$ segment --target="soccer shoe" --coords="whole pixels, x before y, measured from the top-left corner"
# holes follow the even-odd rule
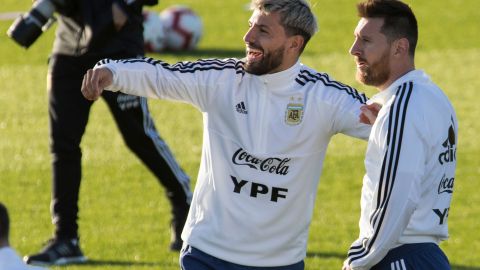
[[[183,243],[182,239],[181,238],[181,234],[187,218],[189,208],[189,204],[185,204],[184,206],[178,207],[180,206],[175,206],[172,212],[173,213],[173,217],[170,230],[171,230],[171,235],[170,250],[173,251],[180,251],[182,247]]]
[[[62,265],[79,263],[86,262],[87,258],[83,254],[80,248],[78,239],[59,239],[53,238],[48,241],[46,245],[41,252],[32,255],[26,256],[24,258],[25,263],[33,265],[41,266]]]

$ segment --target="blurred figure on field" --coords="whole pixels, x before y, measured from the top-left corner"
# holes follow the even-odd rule
[[[418,36],[417,21],[413,12],[407,4],[396,0],[367,0],[357,5],[358,13],[361,18],[354,32],[355,40],[350,50],[355,59],[357,70],[357,78],[360,82],[377,88],[380,92],[369,100],[370,106],[381,107],[377,117],[370,117],[369,122],[374,123],[368,144],[365,161],[366,173],[364,177],[361,200],[360,231],[359,238],[351,245],[343,270],[389,270],[393,269],[438,270],[450,269],[449,261],[438,245],[443,240],[448,239],[448,218],[455,179],[456,151],[458,136],[458,124],[454,109],[447,97],[438,86],[434,84],[425,72],[415,68],[414,57]],[[364,111],[369,112],[372,107],[364,107]],[[375,116],[376,112],[375,112],[366,115]]]
[[[26,265],[18,255],[14,249],[10,246],[9,242],[9,238],[10,222],[8,212],[6,206],[0,202],[0,270],[40,270],[45,268],[30,266]]]
[[[54,3],[58,18],[57,30],[49,65],[47,83],[49,98],[49,108],[52,161],[53,189],[51,205],[52,220],[55,226],[54,236],[40,253],[24,257],[28,264],[53,265],[84,262],[86,258],[80,248],[77,222],[79,193],[82,173],[81,166],[82,153],[80,145],[88,120],[92,102],[83,98],[80,91],[83,75],[96,62],[106,57],[115,59],[141,57],[144,53],[142,6],[157,4],[158,0],[49,0]],[[150,169],[164,187],[172,209],[171,237],[170,250],[179,251],[182,245],[180,234],[187,216],[191,198],[190,179],[179,166],[169,148],[157,132],[145,98],[119,93],[106,92],[102,97],[106,103],[128,148]],[[111,166],[122,166],[116,163]]]

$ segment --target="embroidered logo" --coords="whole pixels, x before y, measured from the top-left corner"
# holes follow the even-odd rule
[[[304,105],[300,103],[288,103],[285,115],[285,120],[286,124],[291,125],[297,125],[301,123],[303,117]]]
[[[239,103],[235,106],[237,112],[243,114],[248,114],[248,112],[243,101]]]

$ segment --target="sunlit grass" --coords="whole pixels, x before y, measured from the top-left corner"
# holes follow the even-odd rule
[[[80,266],[71,266],[57,269],[178,269],[178,253],[168,253],[170,209],[162,188],[154,177],[126,148],[104,103],[100,101],[93,106],[89,123],[82,145],[84,158],[80,205],[80,231],[82,247],[92,263]],[[478,138],[480,109],[476,102],[480,83],[480,44],[479,35],[473,33],[479,29],[479,19],[474,14],[480,6],[477,0],[441,0],[437,1],[409,1],[417,12],[421,36],[416,61],[418,68],[424,69],[447,94],[456,108],[459,124],[458,165],[454,197],[449,218],[451,240],[441,244],[456,270],[480,270],[480,235],[478,231],[480,220],[480,184],[478,180],[480,173],[480,147]],[[49,211],[51,183],[47,103],[45,87],[46,65],[55,29],[50,29],[28,50],[21,49],[4,35],[0,35],[0,200],[8,206],[12,220],[11,243],[21,254],[36,252],[52,233]],[[358,233],[359,199],[366,143],[338,135],[329,147],[310,233],[306,269],[339,269],[349,245]],[[353,0],[315,0],[315,11],[319,18],[320,32],[311,42],[302,58],[302,62],[372,95],[376,90],[363,87],[354,81],[354,64],[347,52],[352,40],[352,32],[357,20]],[[193,7],[203,17],[206,29],[204,37],[197,52],[177,54],[149,55],[171,62],[209,57],[243,56],[242,38],[250,13],[244,8],[248,1],[240,0],[219,1],[209,0],[190,0],[183,2]],[[194,183],[198,168],[201,149],[202,126],[200,113],[189,105],[150,99],[150,105],[157,127]],[[2,1],[0,12],[29,9],[31,1]],[[156,11],[178,2],[173,0],[162,0]],[[0,22],[0,33],[4,33],[11,22]]]

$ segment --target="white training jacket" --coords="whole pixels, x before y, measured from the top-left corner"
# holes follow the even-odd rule
[[[106,60],[99,62],[100,66],[109,68],[113,73],[113,84],[106,89],[141,96],[184,101],[197,107],[203,114],[204,127],[202,157],[197,181],[189,214],[182,236],[186,243],[208,254],[233,263],[250,266],[278,266],[294,264],[304,259],[306,253],[307,237],[323,162],[330,138],[338,132],[367,140],[371,127],[359,122],[360,106],[368,99],[354,89],[330,79],[327,74],[317,72],[297,62],[294,66],[282,72],[259,76],[246,73],[242,61],[235,59],[215,59],[178,63],[173,65],[147,58],[116,61]]]
[[[385,90],[374,96],[368,102],[376,102],[383,105],[372,128],[368,144],[365,161],[366,173],[364,177],[361,200],[360,234],[349,250],[348,261],[353,270],[369,269],[383,259],[389,250],[403,244],[428,242],[437,243],[448,238],[447,219],[454,185],[456,161],[457,133],[457,119],[453,108],[448,99],[422,70],[413,70],[401,77]]]

